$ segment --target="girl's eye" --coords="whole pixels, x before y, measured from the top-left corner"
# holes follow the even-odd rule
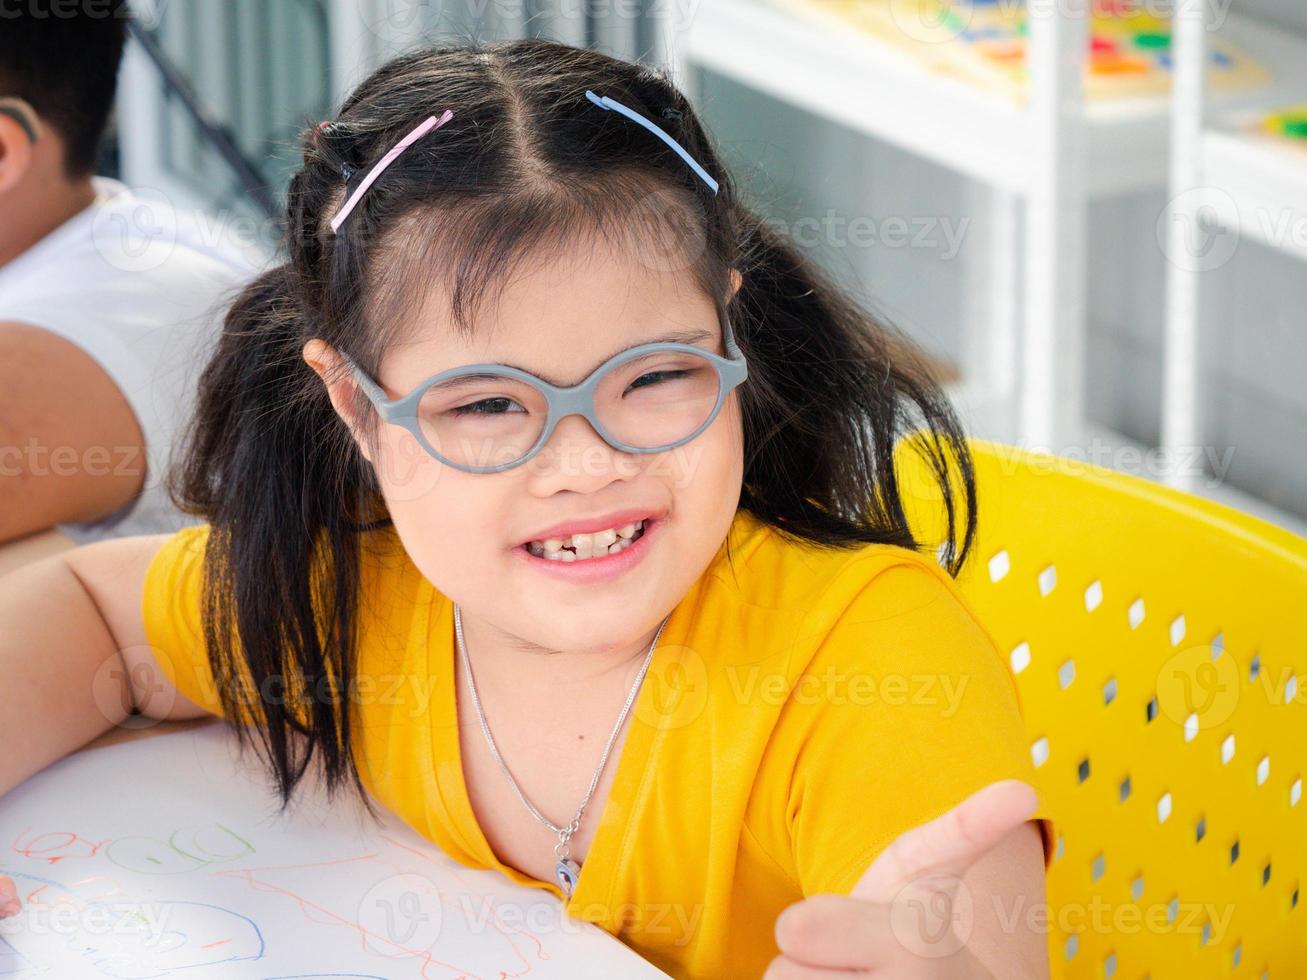
[[[647,372],[632,382],[628,390],[640,387],[648,387],[664,379],[675,378],[687,376],[691,372],[684,370],[669,370],[665,371],[659,371]],[[647,379],[655,379],[645,384],[641,384]]]
[[[500,397],[498,398],[486,399],[451,409],[449,413],[456,416],[479,415],[490,415],[511,414],[504,407],[517,404],[508,398]]]

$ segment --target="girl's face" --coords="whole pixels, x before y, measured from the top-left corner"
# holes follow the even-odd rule
[[[398,535],[415,565],[436,588],[459,604],[466,619],[474,617],[525,646],[567,651],[616,650],[651,632],[691,587],[722,544],[736,512],[743,475],[743,439],[737,387],[708,428],[687,444],[659,454],[626,454],[608,445],[581,415],[563,418],[536,457],[499,473],[471,474],[432,459],[405,429],[378,421],[375,450],[362,438],[358,443],[373,465]],[[410,339],[386,352],[376,379],[391,399],[402,396],[435,372],[484,361],[515,366],[561,386],[577,384],[606,359],[630,347],[661,340],[679,340],[726,356],[715,305],[684,272],[661,270],[606,246],[538,265],[510,284],[469,342],[442,318],[443,300],[433,295]],[[528,542],[568,536],[557,528],[619,529],[645,518],[645,533],[618,557],[555,562],[530,554]],[[318,340],[305,347],[305,359],[321,373],[335,355]],[[339,380],[331,385],[336,409],[347,421],[353,383]]]

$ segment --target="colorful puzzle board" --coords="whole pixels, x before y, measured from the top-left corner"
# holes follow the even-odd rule
[[[1284,107],[1267,113],[1262,117],[1260,129],[1268,137],[1283,148],[1307,152],[1307,102],[1299,105]]]
[[[1025,99],[1028,16],[1025,0],[788,0],[789,7],[823,13],[829,23],[831,15],[906,51],[936,71],[1001,91],[1017,100]],[[1085,95],[1091,99],[1163,94],[1169,90],[1173,70],[1170,20],[1142,10],[1138,0],[1091,0],[1090,46],[1085,74]],[[1208,37],[1209,86],[1216,90],[1266,84],[1271,78],[1266,68],[1236,46],[1214,34]]]

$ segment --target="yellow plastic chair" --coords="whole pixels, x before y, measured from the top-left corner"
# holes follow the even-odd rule
[[[1054,978],[1307,978],[1307,912],[1299,890],[1307,883],[1307,801],[1302,800],[1307,764],[1307,540],[1247,514],[1165,486],[1088,463],[972,439],[979,506],[977,546],[957,582],[1008,658],[1020,692],[1037,779],[1057,825],[1057,845],[1049,877],[1046,925]],[[901,440],[894,452],[912,526],[933,547],[944,540],[941,499],[912,440]]]

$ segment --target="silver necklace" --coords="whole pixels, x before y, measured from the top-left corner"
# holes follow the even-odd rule
[[[571,896],[580,873],[580,865],[569,857],[568,841],[579,828],[583,812],[595,789],[613,744],[645,676],[658,640],[670,614],[661,623],[622,709],[591,780],[589,788],[574,817],[567,825],[559,826],[547,819],[525,796],[499,752],[489,728],[488,722],[480,703],[464,639],[459,606],[454,604],[454,614],[457,642],[475,709],[489,749],[519,798],[536,819],[559,836],[553,850],[556,860],[555,873],[560,887],[567,896]]]

